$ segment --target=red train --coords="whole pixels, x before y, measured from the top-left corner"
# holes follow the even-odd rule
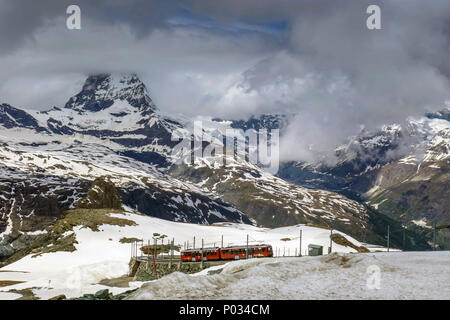
[[[217,248],[219,247],[207,248],[203,248],[203,261],[220,260],[232,260],[245,259],[247,256],[246,252],[247,246],[230,246],[232,247]],[[272,245],[263,244],[261,245],[248,245],[248,258],[267,257],[273,257]],[[190,249],[186,250],[181,250],[181,261],[185,262],[194,261],[201,261],[202,257],[202,249]]]

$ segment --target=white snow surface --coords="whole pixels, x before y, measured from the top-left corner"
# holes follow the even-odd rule
[[[143,239],[146,243],[155,232],[167,235],[169,239],[175,238],[175,245],[182,245],[189,240],[191,246],[195,235],[198,246],[204,238],[205,247],[214,245],[219,246],[223,235],[225,245],[244,245],[249,234],[249,244],[267,243],[273,246],[275,253],[279,252],[279,255],[294,255],[299,246],[299,233],[302,229],[302,251],[305,255],[307,246],[312,243],[324,246],[324,254],[328,251],[330,230],[300,225],[273,229],[261,228],[249,225],[232,223],[222,223],[211,225],[201,225],[168,221],[135,213],[130,210],[124,214],[110,214],[114,216],[134,221],[136,226],[128,226],[102,225],[97,233],[87,228],[75,227],[73,231],[76,235],[77,243],[75,252],[61,252],[45,253],[36,257],[29,255],[15,262],[0,269],[0,280],[13,280],[26,282],[6,287],[0,287],[0,300],[16,297],[6,293],[12,289],[19,289],[32,288],[35,296],[45,299],[61,294],[71,297],[77,297],[87,293],[94,293],[98,290],[106,288],[116,294],[140,286],[140,282],[130,282],[130,288],[120,288],[108,287],[97,284],[101,279],[119,277],[127,274],[131,253],[131,244],[119,243],[122,237]],[[333,252],[355,252],[354,249],[333,243]],[[359,246],[363,244],[352,238],[335,230],[333,232],[342,234],[350,241]],[[65,237],[72,231],[68,231]]]
[[[146,283],[126,299],[232,299],[241,300],[264,299],[427,299],[450,299],[450,251],[441,252],[402,252],[351,254],[334,253],[325,256],[294,258],[269,258],[238,261],[227,264],[220,274],[192,276],[177,272],[158,280]],[[369,277],[374,275],[368,271],[374,266],[379,267],[380,277],[379,288],[367,285]]]

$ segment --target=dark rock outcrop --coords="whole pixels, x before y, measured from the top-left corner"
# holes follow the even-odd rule
[[[104,209],[108,208],[113,209],[122,209],[122,204],[118,193],[114,183],[110,181],[107,177],[99,177],[94,180],[90,189],[85,197],[77,202],[76,207],[82,209]]]

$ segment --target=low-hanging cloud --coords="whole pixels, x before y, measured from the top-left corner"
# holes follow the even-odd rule
[[[283,159],[313,161],[364,128],[368,130],[390,123],[403,121],[406,117],[423,114],[427,110],[438,110],[450,96],[450,17],[450,3],[446,0],[436,0],[430,3],[417,0],[407,1],[272,1],[260,0],[215,2],[199,0],[183,1],[78,1],[82,11],[82,30],[70,31],[65,28],[65,9],[71,1],[43,1],[38,2],[5,1],[0,4],[0,69],[0,101],[27,108],[46,108],[52,105],[61,105],[80,89],[85,76],[98,72],[136,72],[149,87],[153,99],[164,112],[242,119],[254,114],[271,113],[295,114],[281,141]],[[382,15],[382,30],[366,29],[366,9],[369,4],[379,4]]]

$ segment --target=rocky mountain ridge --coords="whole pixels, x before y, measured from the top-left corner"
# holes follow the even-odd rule
[[[309,223],[327,227],[338,227],[360,238],[367,233],[377,242],[383,242],[380,226],[387,223],[383,220],[375,226],[370,211],[363,205],[333,192],[307,189],[277,178],[248,161],[230,161],[224,168],[213,168],[207,163],[186,163],[182,165],[174,165],[172,152],[180,139],[192,136],[192,132],[185,122],[161,116],[149,96],[145,85],[134,75],[96,75],[88,77],[80,93],[69,99],[64,107],[54,107],[46,111],[25,111],[2,103],[0,111],[0,198],[0,259],[4,259],[35,236],[45,231],[63,211],[74,208],[76,203],[88,193],[92,181],[99,177],[108,177],[117,188],[122,204],[144,214],[169,220],[204,224],[225,221],[253,224],[261,226],[282,226],[294,223]],[[203,129],[203,134],[211,134],[217,130],[213,127]],[[173,138],[173,132],[181,132],[183,137]],[[277,123],[266,118],[262,124]],[[256,128],[253,120],[251,127]]]

